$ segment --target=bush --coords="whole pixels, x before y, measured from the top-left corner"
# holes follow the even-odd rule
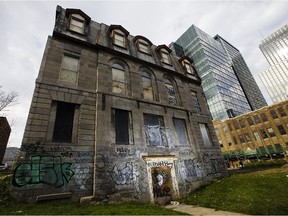
[[[250,168],[254,169],[261,168],[277,168],[281,167],[286,164],[287,164],[287,161],[283,159],[275,159],[271,160],[265,160],[257,161],[253,161],[250,163],[245,163],[245,168]]]
[[[12,179],[12,174],[8,174],[6,175],[1,175],[0,178],[0,201],[7,200],[9,197],[10,190]]]

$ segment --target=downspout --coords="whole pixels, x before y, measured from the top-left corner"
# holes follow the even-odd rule
[[[93,201],[93,199],[96,195],[96,161],[97,156],[96,152],[97,140],[97,114],[99,102],[98,85],[99,80],[98,77],[98,64],[99,52],[97,49],[96,54],[97,58],[96,65],[96,72],[95,91],[95,100],[96,98],[95,105],[95,120],[94,139],[94,149],[93,168],[93,179],[92,194],[89,196],[81,197],[80,199],[80,203],[89,203]]]

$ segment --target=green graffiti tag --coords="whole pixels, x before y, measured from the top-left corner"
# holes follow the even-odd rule
[[[32,184],[37,184],[41,183],[56,187],[60,187],[64,185],[65,181],[67,184],[74,174],[74,172],[70,169],[71,163],[64,162],[62,164],[60,156],[53,156],[47,155],[43,156],[39,155],[35,155],[30,158],[31,163],[25,163],[19,164],[16,168],[14,172],[12,183],[14,186],[19,187]]]

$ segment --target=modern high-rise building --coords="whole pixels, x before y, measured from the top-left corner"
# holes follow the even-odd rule
[[[268,62],[270,66],[267,70],[264,71],[259,74],[260,78],[264,85],[273,103],[280,102],[288,98],[288,84],[287,86],[288,80],[288,26],[287,24],[275,32],[271,34],[262,40],[259,46],[260,49]]]
[[[193,25],[176,40],[176,42],[171,44],[171,48],[177,55],[179,52],[179,47],[176,48],[175,44],[182,46],[185,54],[187,56],[192,60],[202,80],[202,85],[208,104],[213,119],[223,120],[224,119],[233,117],[266,106],[267,104],[254,79],[241,54],[238,49],[237,49],[221,37],[218,35],[212,37],[194,25]]]

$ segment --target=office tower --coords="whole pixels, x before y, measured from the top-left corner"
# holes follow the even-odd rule
[[[177,39],[175,43],[183,47],[185,53],[193,62],[202,81],[202,85],[208,104],[213,119],[217,119],[220,120],[233,117],[267,105],[252,75],[239,51],[233,46],[221,37],[219,36],[212,37],[194,25],[193,25]]]
[[[13,195],[18,199],[40,201],[50,199],[93,200],[109,202],[132,201],[162,203],[167,203],[182,196],[213,178],[225,176],[227,171],[216,136],[202,88],[200,79],[188,58],[174,56],[166,45],[155,45],[145,37],[140,35],[132,36],[122,25],[108,25],[91,20],[89,16],[79,9],[66,9],[57,6],[53,35],[48,38],[34,92],[21,148],[23,154],[14,172],[13,181]]]
[[[280,102],[288,98],[288,84],[287,86],[288,80],[288,25],[286,25],[281,28],[267,37],[262,40],[259,46],[260,49],[268,62],[270,66],[268,69],[260,73],[259,74],[260,78],[264,85],[273,103]]]

